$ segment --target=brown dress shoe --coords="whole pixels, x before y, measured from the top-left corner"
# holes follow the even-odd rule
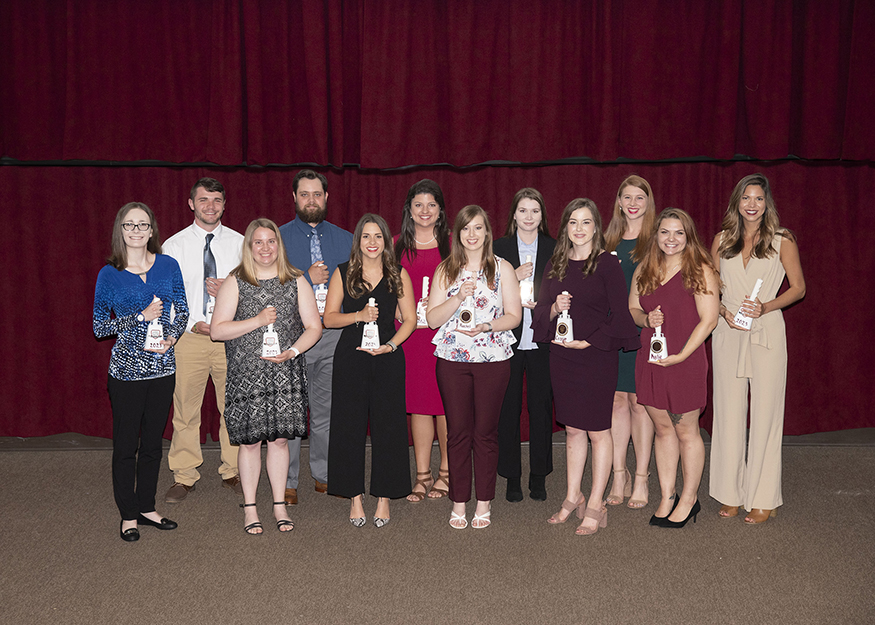
[[[232,490],[237,494],[241,496],[243,495],[242,485],[238,474],[232,477],[227,479],[223,479],[223,487],[228,488]]]
[[[297,493],[297,489],[293,488],[285,488],[285,495],[284,500],[286,505],[296,505],[298,502]]]
[[[323,483],[317,480],[315,480],[315,491],[318,493],[326,493],[327,491],[327,483]]]
[[[195,489],[195,484],[189,485],[183,484],[175,481],[165,495],[165,503],[178,503],[184,500],[187,496],[189,492]]]

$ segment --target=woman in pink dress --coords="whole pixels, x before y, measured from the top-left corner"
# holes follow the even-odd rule
[[[447,453],[447,426],[445,414],[435,375],[436,359],[432,342],[435,332],[429,329],[423,317],[417,321],[417,328],[405,343],[406,363],[406,403],[410,419],[417,475],[413,489],[407,499],[412,502],[419,502],[426,498],[435,499],[447,496],[449,488],[449,475]],[[449,228],[446,217],[444,197],[440,186],[432,180],[424,179],[410,187],[403,209],[401,232],[395,241],[395,256],[411,277],[416,303],[423,301],[423,306],[416,309],[424,314],[427,296],[423,291],[424,278],[431,278],[440,262],[449,255]],[[440,462],[438,477],[436,482],[431,469],[431,455],[436,430],[439,444]]]

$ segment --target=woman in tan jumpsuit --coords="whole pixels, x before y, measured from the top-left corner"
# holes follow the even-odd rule
[[[783,502],[781,491],[781,458],[787,359],[785,328],[781,310],[804,297],[806,288],[795,237],[780,224],[768,181],[761,173],[744,177],[733,190],[720,232],[712,244],[712,257],[719,266],[723,289],[719,321],[712,340],[714,396],[714,418],[710,465],[710,495],[722,503],[719,514],[723,519],[738,516],[740,505],[748,512],[743,521],[751,525],[765,522]],[[734,317],[740,308],[752,321],[749,331],[735,324]],[[748,392],[750,396],[750,429],[746,459],[745,450]],[[749,299],[759,277],[763,282],[757,297]],[[790,287],[777,295],[786,274]]]

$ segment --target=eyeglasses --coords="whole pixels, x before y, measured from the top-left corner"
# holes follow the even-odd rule
[[[147,231],[151,228],[151,224],[146,222],[138,223],[127,222],[121,224],[123,229],[130,232],[136,230],[143,231]]]

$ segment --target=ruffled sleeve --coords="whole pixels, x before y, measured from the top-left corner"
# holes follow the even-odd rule
[[[629,311],[625,277],[616,256],[604,254],[599,263],[597,270],[601,276],[607,296],[610,309],[609,315],[586,340],[593,346],[604,351],[615,351],[621,349],[625,351],[633,351],[639,349],[641,345],[638,330]]]

